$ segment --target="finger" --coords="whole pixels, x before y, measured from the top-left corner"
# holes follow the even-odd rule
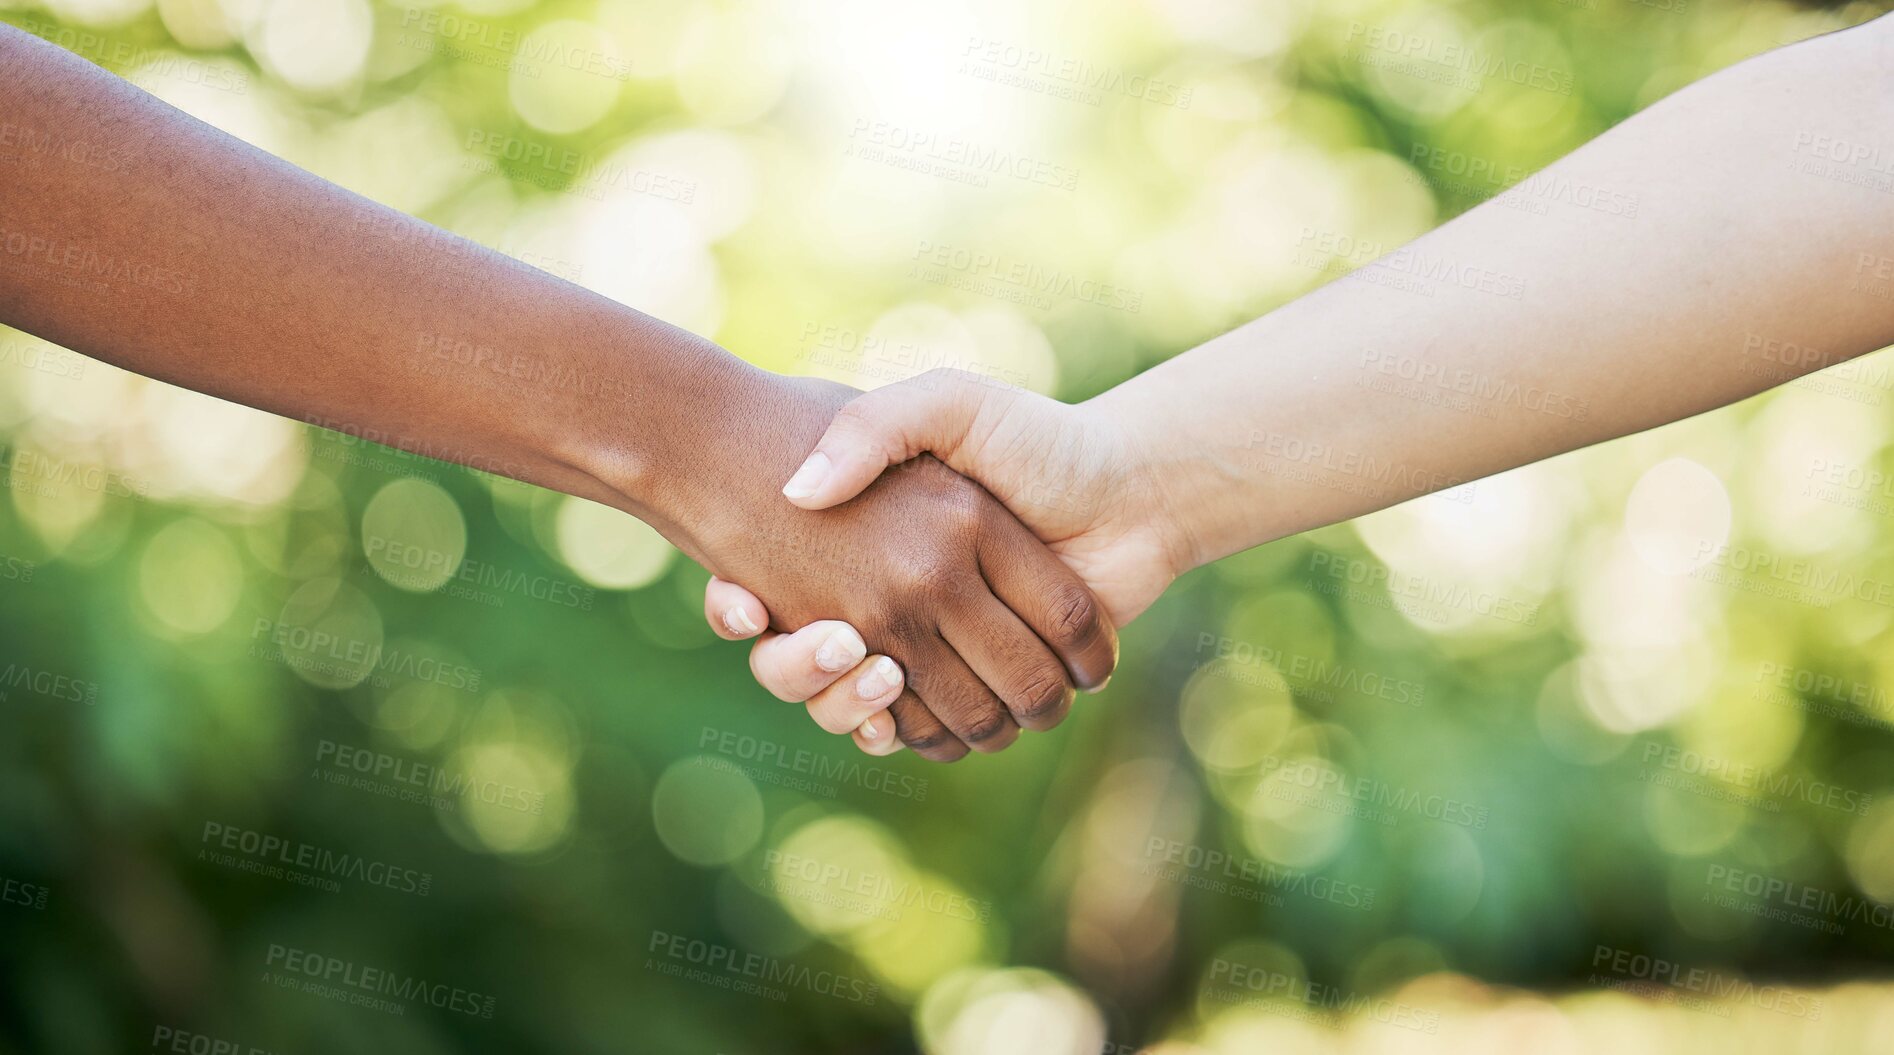
[[[742,587],[712,576],[705,589],[705,616],[714,632],[726,640],[742,640],[757,636],[768,626],[769,618],[766,607],[752,594]]]
[[[967,746],[932,713],[910,685],[886,711],[895,721],[897,738],[921,757],[936,762],[955,762],[969,753]]]
[[[902,665],[882,654],[864,660],[809,701],[809,716],[831,733],[849,733],[861,727],[872,714],[880,714],[900,695],[907,682],[902,675]],[[894,720],[884,717],[868,739],[894,739]]]
[[[892,717],[884,714],[872,717],[864,722],[863,726],[851,733],[851,738],[862,751],[873,756],[886,756],[901,751],[904,746],[894,733]]]
[[[1004,749],[1017,738],[1019,729],[1010,712],[944,639],[936,637],[919,659],[909,658],[907,678],[911,690],[917,694],[934,716],[968,748],[984,753],[993,753]],[[902,728],[901,738],[920,752],[915,740]]]
[[[867,659],[809,699],[807,705],[810,716],[827,732],[840,734],[858,730],[871,718],[887,708],[900,694],[905,682],[900,666],[889,657],[879,656]],[[893,738],[893,719],[882,718],[868,739]]]
[[[1074,693],[1064,665],[1017,615],[991,594],[967,600],[966,605],[943,618],[942,629],[947,640],[976,676],[999,697],[1019,727],[1037,731],[1049,730],[1061,722],[1069,711]]]
[[[803,702],[811,699],[857,666],[866,657],[866,648],[861,637],[848,623],[832,620],[821,620],[792,633],[764,635],[752,649],[750,659],[752,673],[767,690],[785,702]]]
[[[1089,587],[1010,514],[996,513],[982,532],[978,552],[982,573],[998,600],[1013,611],[1062,661],[1075,684],[1088,692],[1104,687],[1116,665],[1118,649],[1116,633]]]
[[[930,451],[946,462],[973,428],[988,400],[1010,398],[1010,391],[964,371],[938,368],[912,379],[865,393],[844,406],[836,415],[815,448],[782,490],[792,503],[809,510],[824,509],[856,496],[888,467]]]

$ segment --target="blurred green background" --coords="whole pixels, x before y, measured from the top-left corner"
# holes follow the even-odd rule
[[[1121,674],[1056,732],[951,767],[863,757],[751,684],[742,653],[702,627],[700,571],[620,513],[167,388],[0,329],[0,980],[0,1051],[371,1051],[1115,1053],[1883,1050],[1894,1029],[1894,754],[1890,369],[1874,357],[1726,411],[1260,549],[1192,574],[1125,634]],[[1764,49],[1873,18],[1886,6],[1690,0],[1463,3],[1195,0],[915,3],[908,0],[399,4],[350,0],[4,0],[0,17],[98,62],[196,116],[339,183],[714,339],[761,366],[873,386],[946,364],[1081,399],[1364,263],[1482,200],[1679,86]],[[1621,223],[1636,201],[1527,184],[1507,207]]]

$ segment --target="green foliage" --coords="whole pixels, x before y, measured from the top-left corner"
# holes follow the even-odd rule
[[[861,756],[752,684],[741,651],[701,627],[702,572],[639,526],[572,500],[164,388],[7,330],[0,340],[6,487],[0,507],[0,1051],[1094,1052],[1183,1037],[1223,1052],[1343,1038],[1309,1023],[1332,1012],[1397,1046],[1437,1039],[1509,1001],[1554,1017],[1534,1029],[1789,1033],[1810,1019],[1782,1000],[1719,988],[1728,1015],[1678,1007],[1709,992],[1639,966],[1638,953],[1713,974],[1831,984],[1885,960],[1894,887],[1886,495],[1849,472],[1830,482],[1767,461],[1797,429],[1834,425],[1865,472],[1888,472],[1885,365],[1238,556],[1191,576],[1126,633],[1121,674],[1056,732],[950,767]],[[1868,18],[1877,8],[1690,2],[1011,5],[948,12],[866,4],[488,4],[504,11],[195,0],[113,12],[75,3],[0,12],[204,118],[340,183],[704,334],[764,366],[870,385],[949,364],[1080,399],[1321,284],[1505,189],[1666,92],[1758,50]],[[1636,191],[1521,185],[1509,199],[1524,211],[1614,223]],[[1865,997],[1828,996],[1830,1021],[1867,1016]],[[1470,980],[1577,996],[1560,1007]],[[1641,1004],[1602,991],[1642,983],[1663,999]]]

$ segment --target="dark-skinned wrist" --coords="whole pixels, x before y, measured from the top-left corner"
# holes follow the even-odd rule
[[[578,421],[564,423],[561,458],[598,482],[608,494],[603,500],[651,524],[694,560],[717,572],[716,554],[733,544],[750,546],[770,532],[757,516],[798,513],[780,494],[782,483],[794,471],[798,453],[814,443],[834,412],[854,393],[842,386],[773,374],[755,367],[706,340],[682,331],[642,335],[640,349],[618,356],[609,367],[640,372],[634,406],[574,408]],[[652,355],[651,342],[663,342],[662,354]]]

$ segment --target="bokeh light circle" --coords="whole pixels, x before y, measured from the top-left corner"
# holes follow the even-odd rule
[[[710,866],[728,864],[749,851],[762,836],[764,812],[761,798],[750,779],[722,758],[701,754],[674,762],[661,776],[652,794],[652,812],[656,831],[667,849],[681,860],[693,865]]]
[[[1654,570],[1671,575],[1685,575],[1709,561],[1728,543],[1733,518],[1731,500],[1721,480],[1701,463],[1676,456],[1653,466],[1640,477],[1628,500],[1625,515],[1625,532],[1637,554]]]
[[[373,13],[367,0],[263,0],[249,41],[252,53],[288,85],[312,94],[332,93],[358,80],[364,71],[373,34]]]
[[[244,582],[244,567],[236,546],[225,532],[198,518],[183,518],[170,523],[149,540],[139,564],[139,593],[146,606],[167,629],[183,635],[201,635],[220,627],[235,610]]]
[[[664,573],[678,553],[656,530],[630,515],[607,506],[577,498],[567,498],[559,508],[556,529],[560,558],[578,575],[592,585],[607,589],[633,589],[650,584]]]
[[[280,651],[283,662],[303,680],[322,689],[338,690],[353,687],[368,677],[379,663],[384,641],[383,619],[373,601],[358,588],[338,578],[326,577],[305,582],[287,598],[275,623],[260,628]]]
[[[433,592],[452,580],[464,559],[467,546],[467,531],[463,514],[452,497],[438,485],[418,478],[403,478],[382,485],[366,506],[362,518],[362,546],[368,563],[383,580],[403,590],[420,593]]]
[[[566,19],[544,23],[525,35],[516,51],[509,78],[509,97],[518,115],[542,132],[565,135],[582,131],[602,120],[618,101],[621,83],[630,75],[629,61],[620,53],[615,39],[590,22]]]

